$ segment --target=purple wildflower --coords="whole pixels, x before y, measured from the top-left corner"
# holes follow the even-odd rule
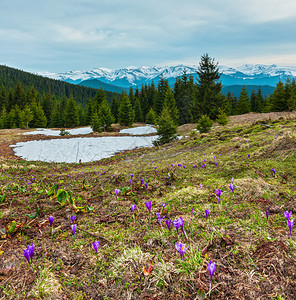
[[[221,201],[220,197],[217,197],[218,204],[222,203],[221,202]]]
[[[33,256],[35,248],[34,244],[33,243],[29,246],[28,244],[27,246],[27,250],[28,250],[31,261],[32,264],[33,260]]]
[[[181,216],[179,220],[180,220],[180,226],[183,232],[184,232],[184,220]]]
[[[209,209],[205,209],[205,214],[207,219],[209,217],[210,213]]]
[[[248,158],[250,158],[250,154],[248,154]]]
[[[179,234],[178,231],[178,230],[181,225],[180,223],[180,219],[175,219],[177,220],[173,220],[173,225],[176,229],[178,235]]]
[[[148,183],[146,183],[144,184],[146,189],[147,189],[148,185]]]
[[[163,203],[165,204],[162,204],[162,210],[164,210],[167,204]]]
[[[70,219],[74,225],[75,220],[75,216],[70,216]]]
[[[290,219],[292,215],[292,211],[288,212],[287,210],[286,212],[284,211],[283,213],[287,220],[289,220]]]
[[[118,197],[118,196],[120,192],[120,190],[119,189],[115,189],[115,193],[117,197]]]
[[[169,230],[171,230],[171,221],[172,220],[168,219],[166,220],[166,224]]]
[[[185,245],[187,244],[183,244],[180,242],[178,243],[176,243],[175,246],[177,250],[180,254],[181,255],[181,259],[184,260],[184,255],[186,251],[186,250],[190,247]]]
[[[269,217],[269,212],[270,211],[266,210],[266,217],[267,221]]]
[[[93,247],[96,253],[98,252],[99,242],[100,241],[94,241],[92,244]]]
[[[211,290],[212,278],[214,273],[216,269],[216,263],[215,263],[211,261],[210,261],[207,263],[207,267],[210,274],[210,281],[211,279],[210,284],[210,288]]]
[[[290,231],[290,238],[291,236],[291,232],[294,225],[294,219],[287,219],[287,223]]]
[[[141,179],[141,185],[145,184],[144,183],[144,179]]]
[[[151,201],[147,202],[145,202],[145,204],[149,212],[149,215],[151,213],[151,209],[152,205]]]
[[[52,227],[54,219],[53,216],[49,216],[49,222],[51,227]]]
[[[135,205],[133,204],[131,204],[131,210],[134,215]]]
[[[233,194],[234,197],[234,191],[235,187],[233,183],[233,179],[232,178],[232,182],[229,186],[229,187],[231,190]]]
[[[160,213],[156,213],[157,218],[159,223],[162,229],[162,224],[161,221],[166,217],[161,217]]]
[[[33,271],[33,270],[30,260],[31,256],[30,255],[30,246],[28,245],[26,249],[23,250],[24,257],[26,258],[32,271]]]
[[[72,224],[71,227],[72,232],[73,231],[74,235],[74,237],[76,232],[77,226],[76,224]]]
[[[221,189],[217,189],[215,192],[215,194],[218,196],[216,197],[221,197]]]
[[[272,171],[275,176],[276,170],[275,168],[274,168],[272,168]]]

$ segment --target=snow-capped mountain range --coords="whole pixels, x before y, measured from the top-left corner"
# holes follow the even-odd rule
[[[95,68],[88,71],[73,71],[61,73],[39,73],[39,75],[72,83],[93,87],[99,87],[103,85],[110,85],[114,87],[125,89],[129,88],[131,86],[141,88],[142,84],[150,84],[153,80],[156,85],[161,76],[168,79],[171,86],[175,81],[175,79],[183,74],[184,70],[189,74],[191,74],[196,78],[197,74],[198,65],[185,65],[179,64],[181,65],[159,67],[161,66],[145,67],[130,67],[119,69]],[[296,66],[261,65],[257,64],[253,65],[248,64],[237,67],[218,66],[221,74],[222,72],[221,78],[223,86],[236,85],[262,85],[276,86],[279,80],[283,81],[288,77],[292,78],[296,77]]]

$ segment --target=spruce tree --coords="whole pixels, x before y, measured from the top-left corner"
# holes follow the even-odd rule
[[[114,121],[114,119],[111,113],[111,110],[108,103],[106,97],[102,102],[99,109],[99,113],[98,113],[100,120],[101,125],[102,123],[103,131],[108,131],[113,123]]]
[[[92,118],[91,125],[92,130],[95,132],[102,132],[102,125],[101,121],[97,112],[95,112]]]
[[[155,143],[153,144],[157,145],[159,144],[161,145],[172,141],[176,139],[177,137],[177,126],[174,122],[167,107],[164,107],[157,123],[158,123],[157,134],[159,136]]]
[[[201,58],[197,72],[198,76],[198,83],[197,96],[196,102],[200,105],[195,109],[200,109],[202,114],[207,114],[211,119],[215,119],[219,113],[219,108],[224,109],[225,102],[226,98],[222,94],[222,85],[220,79],[221,74],[219,72],[218,63],[215,63],[214,59],[207,54],[203,54]]]
[[[157,117],[155,112],[152,107],[151,107],[147,115],[146,116],[146,124],[152,124],[152,125],[156,124],[156,121]]]
[[[64,126],[63,117],[63,112],[61,110],[61,104],[58,100],[54,105],[53,110],[51,114],[50,125],[50,127],[55,128],[62,128]]]
[[[130,102],[128,95],[125,93],[123,93],[120,100],[120,104],[118,114],[118,120],[121,126],[130,126],[133,124],[134,118],[134,111]]]
[[[271,111],[273,111],[278,112],[287,110],[287,104],[286,93],[283,82],[281,81],[279,81],[273,93],[270,97]]]
[[[79,124],[79,117],[78,112],[77,105],[72,95],[71,95],[67,102],[64,115],[65,121],[65,127],[77,127]]]
[[[255,90],[253,89],[251,93],[250,100],[250,111],[253,112],[258,112],[258,104]]]
[[[139,98],[140,97],[135,97],[134,109],[135,115],[135,122],[139,122],[142,123],[144,121],[143,116],[141,105]]]
[[[36,103],[35,101],[31,103],[30,108],[33,114],[33,120],[29,123],[29,127],[36,128],[45,128],[47,124],[47,120],[41,105],[40,102]]]
[[[169,85],[168,80],[161,76],[157,87],[157,92],[154,104],[154,109],[157,115],[160,115],[162,111],[163,106],[166,93],[169,88]]]
[[[165,95],[164,103],[164,107],[166,106],[168,109],[171,117],[176,125],[178,125],[179,121],[179,114],[178,109],[176,105],[176,100],[175,102],[173,91],[169,88],[168,88]]]
[[[20,123],[23,123],[26,130],[27,128],[28,130],[29,124],[33,119],[34,117],[33,113],[30,108],[29,105],[26,105],[22,111],[21,114],[21,118],[22,122]]]
[[[249,113],[250,111],[250,105],[249,100],[248,93],[245,86],[243,86],[241,90],[239,98],[237,104],[237,114],[242,114]]]
[[[112,99],[111,106],[111,113],[114,118],[114,122],[117,123],[118,121],[118,115],[119,103],[118,98],[114,96]]]

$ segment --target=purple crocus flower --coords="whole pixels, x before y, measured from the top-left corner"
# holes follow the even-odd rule
[[[75,220],[75,216],[70,216],[70,219],[74,225]]]
[[[192,208],[191,213],[191,219],[193,217],[194,213],[194,208]]]
[[[160,213],[156,213],[157,218],[159,223],[162,229],[162,224],[161,221],[166,217],[161,217]]]
[[[144,184],[146,189],[147,189],[148,185],[148,183],[146,183]]]
[[[173,164],[171,164],[172,169],[173,168]]]
[[[132,174],[134,173],[130,174],[131,178],[133,178],[134,174]]]
[[[133,214],[134,214],[135,206],[134,204],[131,204],[131,207],[130,207]]]
[[[294,225],[294,219],[287,219],[287,223],[290,231],[290,238],[291,236],[291,232]]]
[[[190,247],[185,245],[187,244],[183,244],[180,242],[178,243],[176,243],[175,246],[177,250],[180,254],[181,255],[181,259],[184,260],[184,255],[186,251],[186,250]]]
[[[217,197],[217,200],[220,205],[221,201],[220,197]]]
[[[180,223],[180,219],[175,219],[177,220],[173,220],[173,222],[172,222],[174,227],[176,228],[177,234],[179,234],[178,231],[178,230],[181,225]]]
[[[73,230],[74,235],[75,235],[77,227],[77,225],[76,224],[72,224],[71,227],[72,232]]]
[[[166,222],[166,224],[169,230],[171,230],[171,219],[167,219]]]
[[[130,179],[128,180],[131,185],[132,180]]]
[[[92,244],[93,247],[96,253],[98,252],[99,242],[100,241],[94,241]]]
[[[269,217],[269,212],[270,211],[266,210],[266,217],[267,221]]]
[[[275,168],[274,168],[272,168],[272,171],[275,176],[276,170]]]
[[[283,213],[287,220],[289,220],[290,219],[292,215],[292,211],[288,212],[288,211],[285,212],[284,210]]]
[[[221,189],[217,189],[215,192],[215,194],[218,196],[216,197],[221,197]]]
[[[250,154],[248,154],[248,158],[250,158]]]
[[[184,234],[184,220],[181,216],[179,220],[180,220],[180,226]]]
[[[196,168],[196,164],[195,165],[194,163],[193,168]]]
[[[233,194],[234,197],[234,191],[235,187],[233,183],[233,180],[232,182],[229,186],[229,187],[231,190]]]
[[[210,260],[207,264],[207,266],[210,276],[210,290],[211,288],[212,282],[212,278],[214,273],[216,269],[216,263],[211,261]]]
[[[149,215],[151,213],[151,209],[152,205],[151,201],[147,202],[145,202],[145,204],[149,212]]]
[[[144,183],[144,179],[141,179],[141,185],[145,184]]]
[[[205,209],[205,214],[207,219],[209,217],[210,213],[209,209]]]
[[[162,204],[162,210],[164,210],[167,204],[163,203],[165,204]]]
[[[115,193],[117,198],[120,192],[120,190],[119,189],[115,189]]]
[[[49,216],[49,222],[51,227],[52,227],[54,219],[53,216]]]
[[[26,258],[31,268],[30,258],[29,249],[27,248],[23,250],[24,257]]]
[[[31,264],[33,261],[33,256],[35,248],[34,244],[32,243],[31,245],[27,245],[27,249],[29,254],[30,260],[31,258]]]

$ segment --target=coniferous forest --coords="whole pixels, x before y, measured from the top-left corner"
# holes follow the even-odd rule
[[[260,87],[249,95],[244,86],[241,90],[239,97],[232,94],[223,95],[218,64],[206,54],[201,57],[198,72],[198,81],[194,80],[192,75],[188,75],[185,71],[181,77],[177,78],[172,88],[163,76],[157,82],[134,89],[131,87],[128,93],[118,94],[71,84],[57,80],[50,79],[4,66],[0,66],[0,129],[4,128],[73,127],[91,125],[95,131],[108,130],[113,122],[128,126],[135,122],[158,123],[158,118],[164,109],[169,113],[173,121],[177,125],[197,122],[201,116],[206,115],[215,120],[223,113],[229,115],[237,115],[252,112],[291,111],[296,109],[296,84],[294,79],[278,83],[273,93],[268,98],[263,95]]]

